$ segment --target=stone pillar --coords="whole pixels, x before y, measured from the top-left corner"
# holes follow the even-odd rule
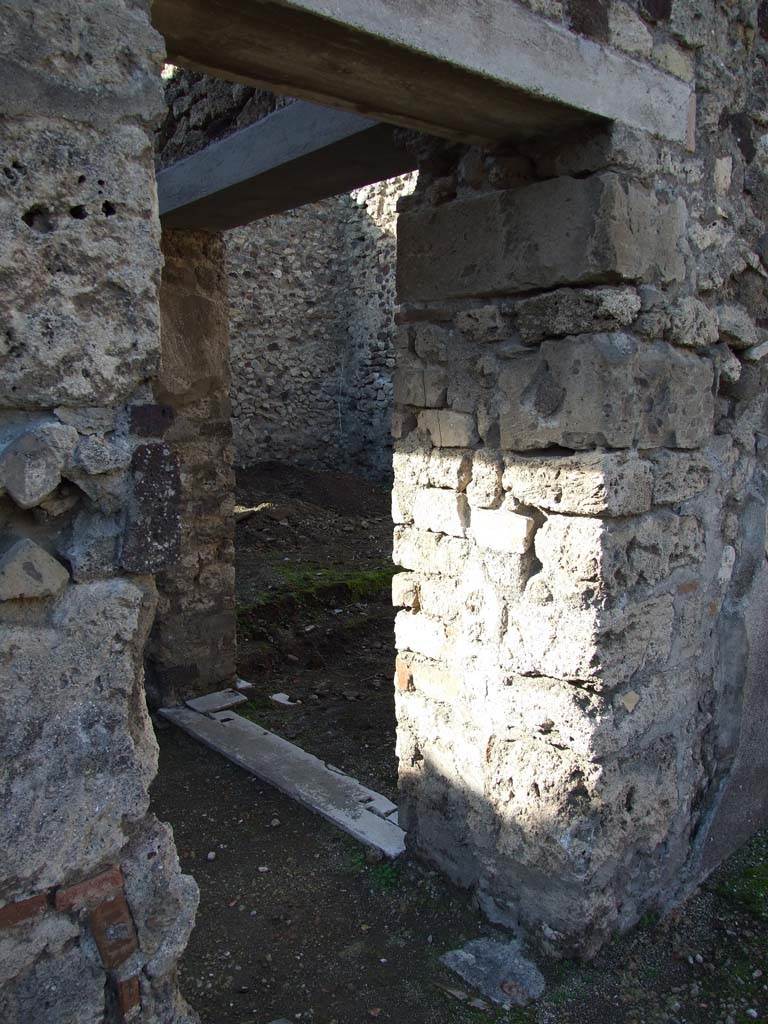
[[[729,850],[768,818],[766,772],[765,566],[765,333],[755,327],[766,275],[755,247],[766,224],[741,191],[746,157],[737,133],[717,131],[716,121],[702,124],[695,154],[616,127],[502,154],[467,150],[445,157],[437,180],[427,168],[399,223],[398,280],[400,302],[395,424],[394,558],[403,571],[395,579],[401,817],[412,849],[475,891],[490,919],[527,932],[552,953],[591,955],[609,935],[682,898]],[[706,218],[718,203],[718,225]],[[728,40],[727,24],[712,34]]]
[[[192,1021],[192,1015],[176,992],[175,965],[191,928],[197,902],[196,883],[180,873],[171,831],[147,812],[158,752],[144,700],[143,650],[157,602],[153,574],[174,559],[178,545],[178,463],[159,430],[142,418],[153,399],[146,383],[157,371],[159,352],[159,241],[151,137],[161,106],[159,67],[163,51],[143,1],[3,0],[0,87],[3,97],[0,156],[0,712],[3,723],[0,781],[0,1019],[13,1024],[44,1022]]]
[[[179,558],[158,575],[158,611],[147,651],[148,690],[152,703],[169,705],[181,697],[213,691],[234,683],[236,647],[234,537],[234,476],[229,381],[228,313],[224,252],[221,237],[200,232],[163,231],[164,266],[160,294],[162,344],[159,378],[154,387],[156,404],[147,414],[148,430],[161,421],[165,438],[179,456],[181,485],[181,532]]]

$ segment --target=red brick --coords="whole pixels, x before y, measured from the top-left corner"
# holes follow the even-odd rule
[[[115,865],[100,874],[65,888],[58,889],[54,896],[54,904],[56,911],[67,912],[92,907],[121,893],[123,889],[123,876],[119,866]]]
[[[123,1022],[128,1022],[136,1017],[141,1005],[140,996],[140,984],[138,974],[127,979],[116,982],[116,991],[119,1011]]]
[[[137,948],[137,937],[127,902],[123,894],[112,899],[106,900],[90,911],[89,924],[103,963],[107,969],[114,969],[124,962]]]
[[[0,928],[8,928],[33,918],[44,912],[49,904],[47,892],[21,901],[7,904],[0,909]]]
[[[400,691],[408,691],[413,690],[413,675],[410,667],[404,659],[398,656],[396,660],[396,665],[395,682],[396,688]]]

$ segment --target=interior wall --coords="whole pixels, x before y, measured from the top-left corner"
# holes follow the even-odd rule
[[[393,396],[395,277],[397,201],[415,186],[415,175],[406,175],[242,227],[226,234],[230,296],[233,420],[236,463],[245,466],[270,458],[320,469],[341,469],[385,480],[391,475],[390,422]]]

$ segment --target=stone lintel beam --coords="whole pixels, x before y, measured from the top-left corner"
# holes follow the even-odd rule
[[[228,136],[158,173],[157,180],[160,209],[164,227],[218,232],[412,170],[416,165],[415,156],[394,144],[394,129],[353,113],[329,109],[298,100],[255,123]]]
[[[468,5],[443,0],[247,0],[153,0],[153,23],[164,34],[170,61],[217,76],[253,84],[441,136],[474,143],[525,138],[567,128],[595,118],[613,120],[677,142],[691,144],[693,113],[692,87],[644,62],[579,36],[507,0],[479,0]]]

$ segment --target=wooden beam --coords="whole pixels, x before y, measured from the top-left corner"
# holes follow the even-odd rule
[[[393,143],[394,128],[348,112],[329,109],[298,100],[157,173],[159,206],[164,227],[221,231],[412,170],[417,165],[413,155]]]
[[[221,77],[253,84],[449,138],[478,143],[532,137],[596,119],[614,120],[674,141],[690,144],[692,121],[692,87],[652,66],[579,36],[507,0],[375,0],[153,0],[153,22],[164,36],[171,61]]]

